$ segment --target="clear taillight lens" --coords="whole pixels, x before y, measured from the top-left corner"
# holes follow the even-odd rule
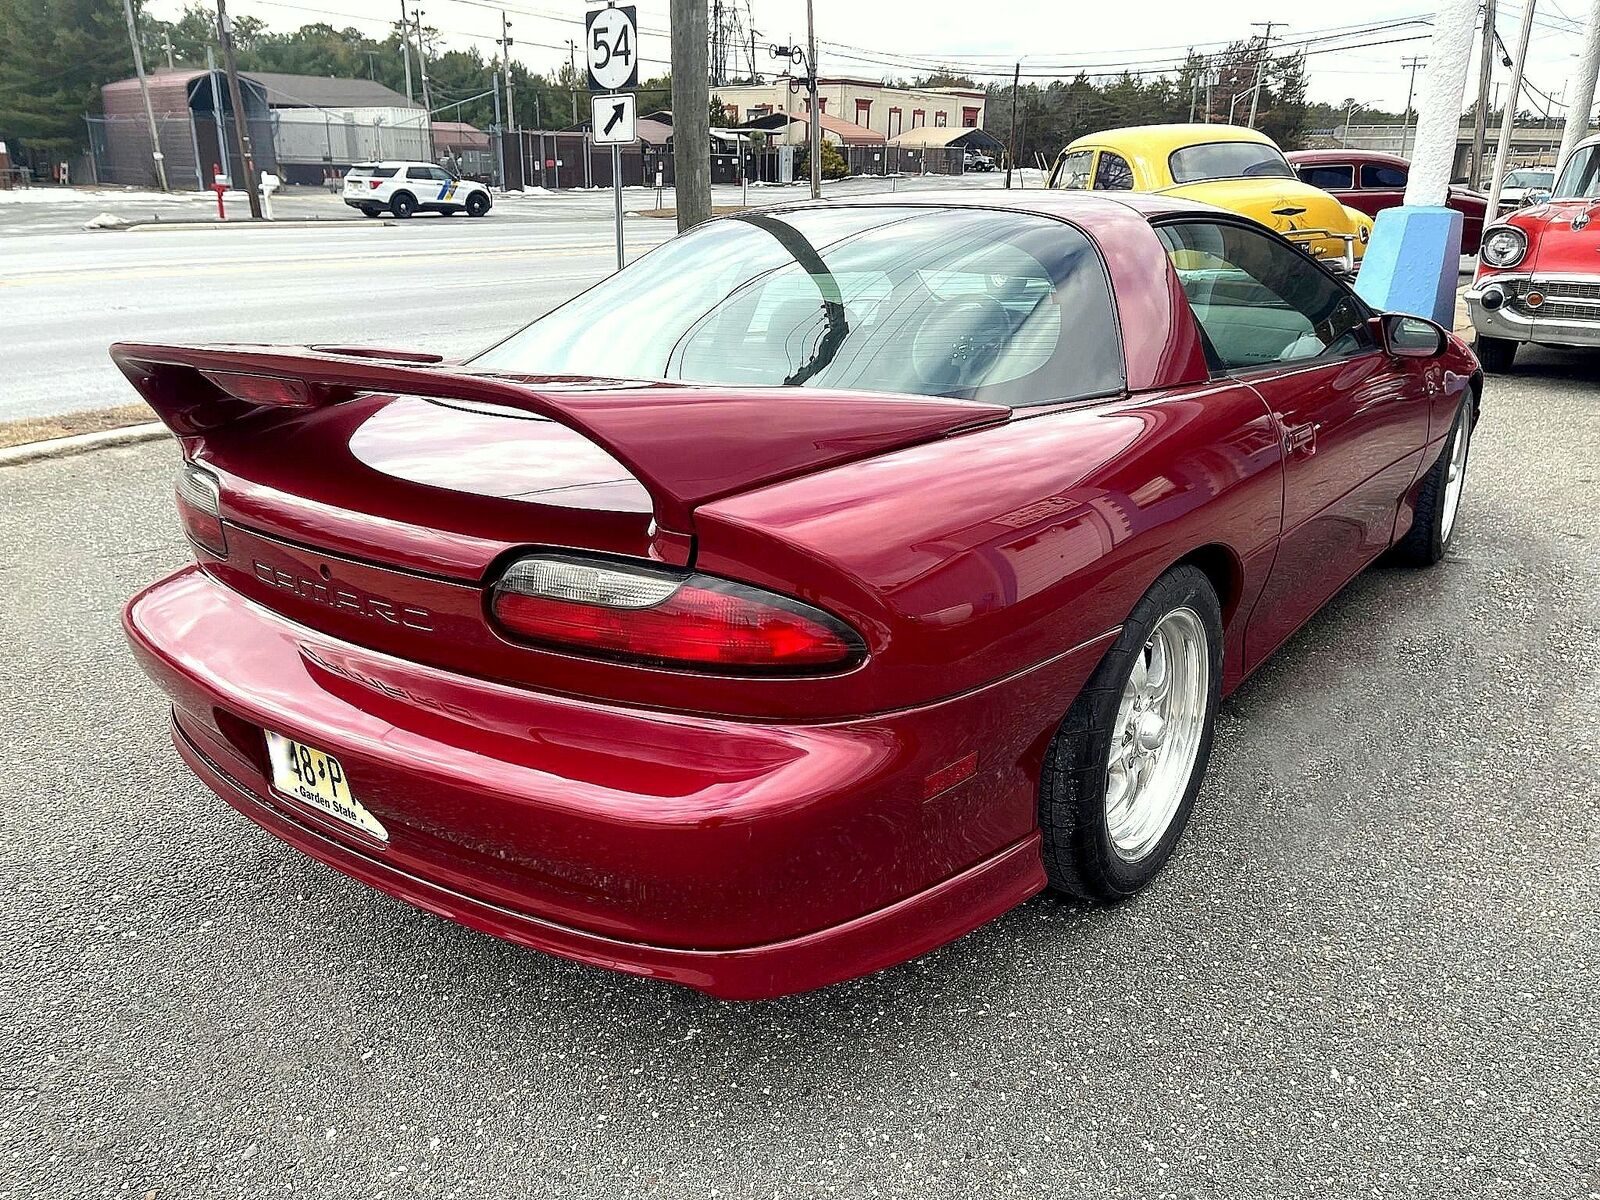
[[[190,539],[202,548],[219,557],[227,557],[226,538],[220,510],[220,487],[216,478],[205,470],[192,464],[185,464],[178,478],[176,490],[180,517]]]
[[[563,554],[538,554],[514,561],[494,588],[490,602],[496,622],[511,637],[563,650],[605,657],[726,672],[815,672],[840,669],[857,663],[865,652],[861,637],[837,618],[792,598],[725,579],[658,566]]]

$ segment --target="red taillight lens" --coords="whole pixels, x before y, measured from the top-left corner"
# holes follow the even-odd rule
[[[631,564],[573,555],[532,555],[512,563],[494,589],[491,602],[495,619],[510,636],[555,648],[594,655],[729,672],[811,672],[852,666],[865,653],[861,637],[835,617],[791,598],[728,580],[647,564]]]
[[[369,188],[375,190],[381,186],[381,179],[373,179],[368,181]]]
[[[227,553],[225,532],[220,513],[220,487],[215,477],[208,472],[192,464],[185,464],[177,483],[177,506],[187,534],[197,545],[219,557],[226,557]]]

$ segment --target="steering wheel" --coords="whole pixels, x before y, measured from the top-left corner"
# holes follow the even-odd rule
[[[998,359],[1011,333],[1011,318],[1007,309],[993,298],[975,296],[939,305],[913,336],[910,351],[913,370],[922,383],[937,392],[968,389],[978,386]]]

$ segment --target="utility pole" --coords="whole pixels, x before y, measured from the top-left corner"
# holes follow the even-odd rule
[[[215,134],[222,173],[226,176],[231,176],[231,164],[226,142],[222,115],[221,84],[211,47],[207,46],[206,55]]]
[[[510,34],[511,23],[502,9],[502,37],[500,41],[503,56],[504,78],[506,102],[506,127],[502,131],[502,186],[509,186],[506,182],[504,154],[504,137],[507,128],[517,138],[519,153],[521,138],[517,132],[514,111],[514,85],[511,71],[510,50],[513,40]],[[519,158],[518,188],[523,189],[526,185],[522,175]]]
[[[1574,93],[1568,108],[1557,164],[1557,172],[1574,151],[1578,142],[1587,135],[1594,102],[1597,72],[1600,68],[1600,0],[1593,0],[1574,80]]]
[[[1486,134],[1490,87],[1494,62],[1496,0],[1483,0],[1481,44],[1477,98],[1474,108],[1474,125],[1469,162],[1468,186],[1477,187],[1482,178],[1483,156]]]
[[[413,14],[417,44],[417,54],[425,115],[428,144],[428,156],[430,163],[435,157],[435,150],[432,126],[432,115],[431,92],[428,77],[422,19],[425,12],[419,7]]]
[[[1269,57],[1273,28],[1285,24],[1270,21],[1263,23],[1252,23],[1252,28],[1264,24],[1263,42],[1257,66],[1256,78],[1254,86],[1247,125],[1253,129],[1257,115],[1260,95],[1264,82],[1265,69]]]
[[[1018,96],[1020,88],[1020,60],[1015,64],[1012,94],[1012,99],[1008,140],[1008,158],[1004,188],[1010,189],[1012,181],[1012,174],[1016,161],[1017,150],[1016,141]]]
[[[1413,56],[1402,60],[1402,68],[1409,70],[1409,80],[1406,106],[1404,110],[1400,151],[1400,157],[1408,157],[1409,141],[1413,114],[1412,108],[1417,70],[1426,66],[1426,57]]]
[[[122,0],[133,59],[146,113],[153,158],[161,192],[169,191],[164,164],[164,155],[162,151],[147,82],[131,0]]]
[[[1519,32],[1517,51],[1513,63],[1508,98],[1502,110],[1501,126],[1498,139],[1486,213],[1487,219],[1492,221],[1497,214],[1521,92],[1524,72],[1531,36],[1536,5],[1535,0],[1524,0],[1524,9]]]
[[[808,121],[811,198],[816,201],[821,198],[821,160],[822,129],[820,119],[821,114],[818,93],[817,55],[814,22],[813,0],[807,0],[807,44],[808,89],[810,100],[810,117]]]
[[[401,14],[400,29],[401,44],[404,67],[405,91],[408,102],[414,103],[414,98],[411,68],[410,45],[410,21],[407,11],[405,0],[400,0],[400,10]]]
[[[175,70],[174,54],[169,31],[163,29],[163,38],[167,63],[169,70]]]
[[[1194,123],[1198,101],[1199,75],[1191,72],[1191,96],[1189,110],[1189,123]],[[1193,63],[1193,49],[1191,46],[1187,61],[1192,69]]]
[[[217,20],[234,119],[235,131],[239,143],[241,159],[241,177],[239,181],[246,193],[252,218],[258,220],[263,217],[260,198],[256,188],[256,177],[252,146],[241,88],[239,82],[230,21],[226,9],[226,0],[217,0]]]
[[[575,83],[578,78],[575,55],[576,41],[569,39],[567,43],[569,50],[569,64],[571,72],[571,79]],[[579,121],[575,85],[569,93],[570,110],[571,114],[569,125],[576,126]],[[707,105],[709,111],[709,99]]]
[[[670,0],[671,90],[677,227],[680,233],[710,219],[711,213],[708,47],[707,0]]]

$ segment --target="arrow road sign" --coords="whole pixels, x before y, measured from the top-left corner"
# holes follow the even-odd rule
[[[596,95],[592,97],[592,141],[598,145],[623,145],[637,143],[636,98],[633,93]]]
[[[594,92],[615,91],[637,87],[639,78],[637,11],[635,6],[617,6],[589,10],[586,14],[586,47],[589,89]]]

